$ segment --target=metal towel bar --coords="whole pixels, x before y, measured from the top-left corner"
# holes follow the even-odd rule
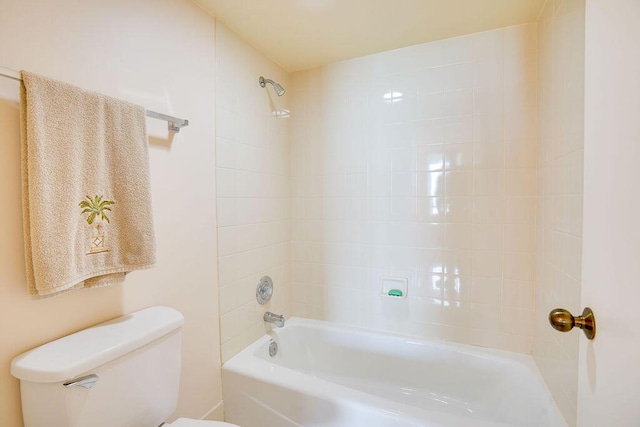
[[[181,128],[189,125],[189,121],[187,119],[183,119],[161,113],[150,110],[146,110],[146,115],[149,117],[158,119],[163,120],[168,122],[168,130],[175,132],[179,132]],[[14,71],[6,68],[0,67],[0,76],[18,81],[22,80],[20,76],[19,72]]]

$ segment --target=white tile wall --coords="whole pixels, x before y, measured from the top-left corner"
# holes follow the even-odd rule
[[[538,112],[539,120],[538,143],[538,180],[537,279],[533,355],[556,401],[570,425],[576,425],[578,356],[579,333],[560,334],[548,326],[547,315],[553,308],[562,307],[574,313],[582,313],[580,305],[582,244],[583,147],[584,91],[584,33],[585,29],[584,0],[548,1],[539,21],[539,58]]]
[[[290,261],[291,227],[290,220],[289,119],[275,117],[273,112],[287,109],[288,95],[277,97],[271,87],[261,88],[257,82],[260,75],[273,79],[289,89],[290,85],[288,74],[244,42],[218,21],[216,27],[216,171],[218,230],[218,252],[220,295],[220,322],[223,363],[266,332],[262,314],[269,310],[289,316],[291,311]],[[275,283],[273,301],[262,307],[255,300],[256,285],[263,275],[270,275]]]
[[[537,141],[536,117],[537,25],[529,24],[400,49],[293,74],[291,148],[292,200],[292,292],[294,315],[332,320],[421,336],[435,337],[529,353],[532,343],[536,237]],[[408,298],[399,301],[380,296],[380,276],[395,276],[409,278]]]

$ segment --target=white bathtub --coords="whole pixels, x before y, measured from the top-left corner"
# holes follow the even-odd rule
[[[334,426],[339,427],[462,426],[467,427],[528,426],[532,427],[567,426],[542,381],[530,356],[463,345],[427,341],[390,335],[319,321],[294,318],[288,320],[285,327],[263,337],[223,365],[223,392],[226,420],[244,427]],[[268,345],[273,338],[279,343],[279,352],[274,358],[269,356]]]

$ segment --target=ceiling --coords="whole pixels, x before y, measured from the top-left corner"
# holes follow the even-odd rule
[[[249,43],[288,71],[295,71],[311,68],[346,59],[436,40],[508,26],[537,21],[545,0],[194,0]]]

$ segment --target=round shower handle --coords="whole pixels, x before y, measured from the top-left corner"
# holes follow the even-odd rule
[[[563,332],[567,332],[571,330],[575,327],[582,329],[586,337],[590,340],[594,339],[596,332],[596,326],[595,317],[592,310],[587,306],[583,311],[582,315],[574,317],[569,311],[561,308],[557,308],[551,311],[549,315],[549,321],[552,327],[557,330]]]
[[[256,293],[256,298],[259,304],[263,305],[270,301],[273,294],[273,283],[272,279],[268,276],[263,276],[260,280],[257,286]]]

